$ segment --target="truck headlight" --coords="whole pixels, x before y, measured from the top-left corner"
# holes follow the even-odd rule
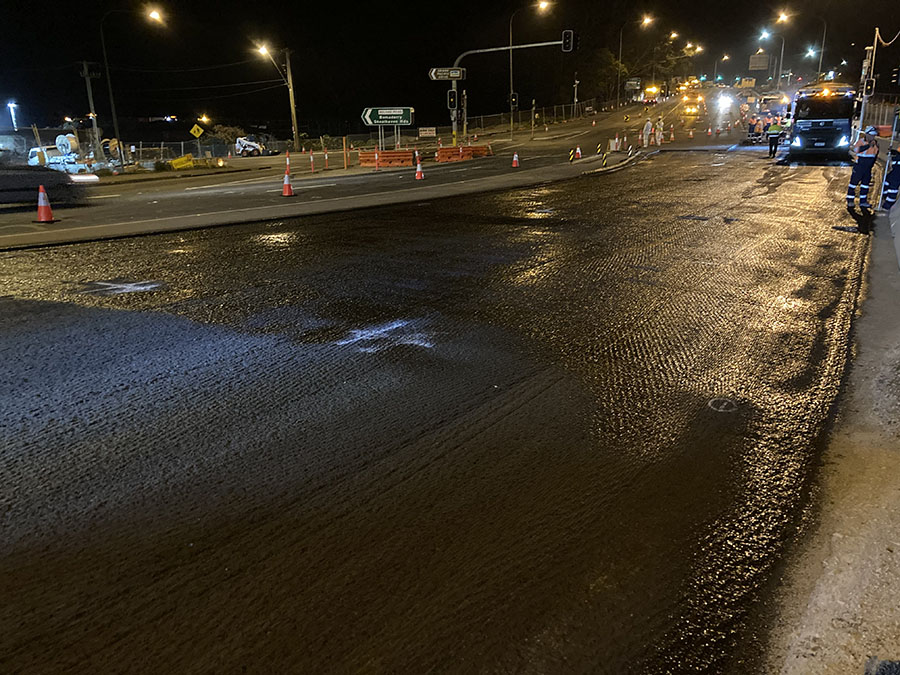
[[[791,143],[792,148],[793,147],[798,147],[796,148],[802,147],[802,141],[801,137],[797,136],[796,136]]]
[[[849,145],[849,140],[847,136],[842,136],[838,142],[837,147],[848,147]]]

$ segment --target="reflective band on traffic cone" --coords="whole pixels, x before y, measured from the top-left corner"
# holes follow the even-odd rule
[[[47,194],[43,185],[39,185],[37,217],[36,223],[50,223],[55,222]]]
[[[417,157],[417,166],[415,176],[415,180],[423,180],[424,178],[424,174],[422,169],[421,162],[420,162]]]
[[[519,153],[515,152],[514,153],[512,161],[512,168],[519,168],[519,161],[518,154]]]
[[[620,141],[618,131],[616,134],[614,150],[619,151],[621,146],[620,145]]]
[[[580,149],[580,145],[576,145],[575,158],[577,159],[581,159],[582,157],[582,153]]]
[[[377,150],[375,152],[375,171],[379,170],[379,154]]]
[[[313,173],[315,172],[314,163],[314,157],[312,149],[310,149],[309,153],[311,172]]]
[[[711,127],[708,128],[707,137],[712,136],[712,131]]]

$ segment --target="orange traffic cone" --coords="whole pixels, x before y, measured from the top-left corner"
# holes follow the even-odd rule
[[[424,172],[423,172],[420,160],[417,155],[417,162],[416,167],[415,180],[424,180]]]
[[[670,135],[669,142],[675,142],[674,126],[673,124],[670,129]]]
[[[309,154],[311,173],[315,173],[314,162],[314,157],[312,149],[310,149]]]
[[[580,149],[580,145],[576,145],[575,158],[577,159],[581,159],[582,157],[582,153]]]
[[[519,168],[519,161],[518,154],[519,153],[515,152],[514,153],[512,161],[512,168]]]
[[[620,141],[618,132],[617,131],[616,135],[614,147],[614,151],[619,151],[621,146],[620,145]]]
[[[592,125],[590,126],[595,127],[596,127],[596,120],[592,120]]]
[[[46,191],[43,185],[39,185],[37,219],[37,220],[33,222],[42,223],[51,223],[56,222],[53,217],[51,208]]]
[[[708,135],[708,137],[712,136],[712,131],[711,127],[708,127],[707,137]]]
[[[718,126],[717,125],[716,132],[716,136],[718,137],[721,133],[721,128]]]
[[[689,139],[693,139],[694,137],[694,129],[690,127],[688,137],[689,135]]]
[[[290,176],[290,157],[289,152],[286,152],[286,165],[283,183],[282,197],[290,197],[294,196]]]
[[[730,133],[732,129],[732,125],[730,121],[729,121],[727,125],[727,127],[726,131],[729,133]]]

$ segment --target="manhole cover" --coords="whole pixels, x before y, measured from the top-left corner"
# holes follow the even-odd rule
[[[164,288],[164,283],[157,281],[152,281],[148,280],[142,281],[110,280],[108,281],[98,281],[88,282],[84,284],[81,290],[76,292],[80,294],[85,294],[109,296],[130,293],[154,291]]]
[[[738,404],[732,400],[727,398],[718,397],[710,400],[707,405],[711,409],[717,412],[726,413],[735,412],[738,408]]]

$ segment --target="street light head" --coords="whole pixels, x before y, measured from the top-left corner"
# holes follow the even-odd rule
[[[537,5],[537,9],[542,12],[546,11],[551,7],[551,3],[549,1],[545,0],[541,0]]]
[[[768,39],[771,35],[768,30],[763,30],[760,35],[760,40],[764,40]]]
[[[703,47],[701,45],[697,45],[695,50],[698,54],[699,53],[703,51]]]
[[[817,54],[815,48],[811,47],[807,50],[806,56],[809,57],[813,57]]]
[[[669,38],[670,40],[674,40],[678,38],[679,36],[680,35],[676,32],[674,30],[672,33],[671,31]]]
[[[788,21],[789,20],[789,16],[786,12],[782,11],[779,15],[777,21],[779,23],[783,23]]]
[[[687,42],[685,46],[686,49],[692,49],[694,45],[690,42]]]
[[[722,61],[726,61],[730,59],[730,57],[728,54],[726,54],[722,56]]]
[[[642,26],[647,26],[653,23],[654,19],[654,18],[648,15],[645,15],[642,20]]]
[[[207,124],[210,122],[210,118],[205,114],[202,115],[202,116],[198,118],[198,121]]]
[[[163,21],[161,13],[156,9],[152,9],[147,14],[148,18],[154,21],[161,23]]]
[[[260,54],[265,56],[269,54],[269,52],[266,46],[264,45],[260,45],[257,50]]]

